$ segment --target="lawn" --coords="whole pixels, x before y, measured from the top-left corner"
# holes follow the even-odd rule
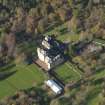
[[[0,81],[0,98],[2,98],[6,96],[8,96],[14,94],[17,90],[31,88],[31,87],[36,85],[39,86],[42,84],[45,78],[45,77],[42,71],[38,69],[40,68],[36,67],[36,65],[32,64],[33,65],[26,66],[23,64],[21,65],[20,65],[16,67],[16,66],[12,68],[8,71],[16,71],[15,73],[8,77],[3,80]]]
[[[87,104],[85,105],[99,105],[99,101],[100,103],[102,99],[102,96],[101,98],[99,93],[101,92],[101,86],[100,85],[96,85],[96,87],[95,85],[91,91],[90,91],[88,96],[87,99]]]
[[[78,41],[80,37],[80,35],[78,34],[76,34],[68,32],[67,27],[67,22],[65,22],[65,23],[53,28],[52,30],[48,31],[43,35],[47,36],[45,35],[51,35],[56,34],[57,31],[59,34],[57,37],[57,39],[64,42],[65,41]]]
[[[72,34],[66,33],[66,34],[59,36],[58,35],[58,40],[65,41],[69,41],[67,42],[72,41],[78,41],[79,39],[79,35],[77,34]]]
[[[78,81],[81,77],[80,78],[80,73],[76,70],[70,65],[69,64],[67,61],[66,63],[57,68],[55,71],[57,74],[60,80],[61,80],[65,83],[67,83],[71,81]]]
[[[105,77],[105,69],[102,70],[94,75],[92,76],[94,80],[97,80]]]

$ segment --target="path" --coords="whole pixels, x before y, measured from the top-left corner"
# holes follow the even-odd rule
[[[81,79],[82,76],[76,69],[75,70],[73,66],[68,64],[67,62],[66,64],[67,66],[76,73],[80,76]]]
[[[98,40],[94,40],[93,42],[102,46],[105,46],[105,43],[97,41]]]

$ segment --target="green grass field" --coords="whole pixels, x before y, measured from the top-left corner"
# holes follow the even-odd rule
[[[31,87],[36,85],[39,86],[42,84],[45,78],[43,72],[41,70],[40,71],[38,67],[35,67],[37,66],[33,64],[28,66],[24,65],[20,65],[16,67],[11,68],[11,71],[15,71],[16,69],[16,73],[15,73],[7,78],[3,80],[0,81],[0,98],[3,98],[5,96],[13,95],[17,90],[31,88]]]
[[[81,77],[79,76],[81,76],[79,72],[73,68],[72,69],[72,65],[71,67],[68,62],[64,64],[57,68],[55,71],[57,74],[59,79],[60,79],[65,83],[69,83],[71,81],[78,81]]]

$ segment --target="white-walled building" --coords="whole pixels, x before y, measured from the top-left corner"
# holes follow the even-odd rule
[[[46,82],[45,80],[45,84],[49,87],[50,87],[52,91],[56,94],[61,94],[63,92],[63,88],[59,85],[53,80],[47,80]]]
[[[37,52],[39,60],[40,60],[46,64],[48,69],[50,69],[63,62],[64,60],[64,59],[60,51],[59,50],[59,44],[50,37],[45,37],[42,42],[40,47],[37,48]]]

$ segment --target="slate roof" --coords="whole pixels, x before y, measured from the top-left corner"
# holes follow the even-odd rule
[[[45,52],[46,50],[46,55],[52,59],[58,55],[61,55],[60,47],[58,42],[52,38],[50,38],[52,39],[47,41],[51,46],[51,48],[49,49],[45,48],[41,43],[40,48],[43,49]]]

